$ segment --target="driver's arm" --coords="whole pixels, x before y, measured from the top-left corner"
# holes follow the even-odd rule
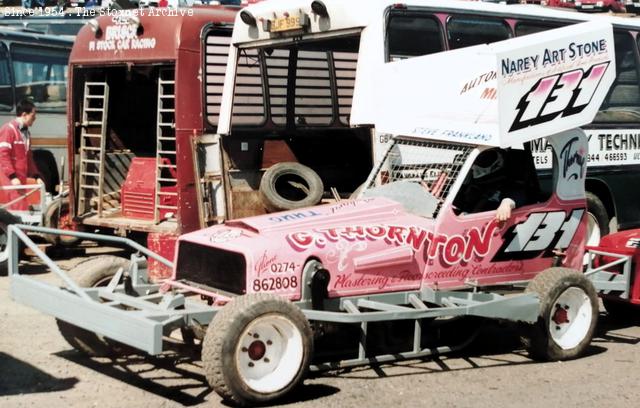
[[[496,212],[496,220],[503,222],[508,220],[511,216],[512,210],[517,206],[514,200],[510,198],[503,198]]]

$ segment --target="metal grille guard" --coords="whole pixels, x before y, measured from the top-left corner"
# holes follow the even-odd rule
[[[184,294],[187,290],[162,293],[160,289],[161,284],[146,284],[146,270],[137,268],[140,261],[145,258],[136,254],[132,255],[132,268],[127,272],[131,278],[132,286],[117,285],[125,271],[120,269],[107,287],[95,288],[80,288],[68,274],[57,265],[27,236],[25,232],[69,235],[91,240],[127,246],[147,257],[151,257],[169,267],[173,266],[170,261],[152,252],[130,239],[93,234],[21,225],[9,225],[8,230],[10,293],[15,301],[80,327],[142,350],[150,354],[160,354],[163,350],[162,338],[173,330],[193,321],[206,325],[215,314],[214,308],[187,299]],[[60,287],[19,274],[18,255],[19,241],[34,252],[50,270],[64,282],[65,287]]]

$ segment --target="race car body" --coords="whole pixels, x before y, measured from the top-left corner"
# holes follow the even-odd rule
[[[567,198],[555,193],[543,201],[532,200],[514,211],[510,220],[502,223],[495,220],[495,211],[462,214],[453,204],[453,195],[464,187],[443,191],[448,178],[464,180],[471,169],[473,160],[482,150],[464,146],[398,137],[390,151],[397,153],[378,166],[379,172],[372,180],[383,178],[394,181],[366,189],[360,199],[243,219],[184,235],[179,240],[175,279],[184,279],[236,294],[274,292],[293,300],[300,300],[303,267],[312,259],[319,261],[330,274],[328,297],[335,297],[418,289],[425,285],[431,288],[463,288],[471,284],[483,286],[530,280],[536,273],[557,264],[561,254],[561,266],[579,269],[582,261],[585,232],[585,211],[584,192],[580,195],[585,168],[586,138],[579,132],[566,132],[551,138],[557,163],[567,162],[567,169],[557,177],[558,188],[573,192]],[[525,151],[509,153],[526,156]]]
[[[371,56],[382,44],[375,12],[392,5],[378,1],[358,15],[344,13],[345,1],[285,1],[259,3],[240,12],[236,20],[220,116],[219,134],[230,129],[236,58],[246,58],[245,49],[260,48],[259,54],[296,57],[298,53],[315,52],[329,46],[332,52],[357,43],[360,49],[349,125],[372,128],[394,140],[369,175],[356,199],[338,200],[332,204],[233,220],[179,237],[172,277],[158,285],[148,283],[140,263],[100,259],[79,266],[97,278],[77,284],[48,260],[44,260],[65,281],[66,288],[54,287],[19,274],[16,258],[10,266],[13,298],[57,317],[62,336],[92,356],[114,351],[112,339],[156,355],[164,350],[162,336],[180,328],[184,339],[201,339],[204,375],[221,397],[245,406],[268,402],[288,394],[304,377],[306,372],[419,357],[454,350],[468,342],[425,343],[429,334],[439,339],[440,325],[460,315],[522,322],[531,356],[544,360],[562,360],[580,357],[590,344],[599,311],[596,289],[582,271],[586,222],[584,183],[588,144],[581,125],[591,122],[616,75],[612,25],[594,21],[505,41],[387,63]],[[545,136],[552,151],[553,184],[545,190],[537,182],[529,142]],[[313,354],[336,327],[346,330],[339,337],[352,341],[346,348],[328,346],[330,352],[354,353],[344,356]],[[10,227],[10,250],[17,248],[18,238],[37,250],[20,229]],[[382,324],[381,341],[371,347],[369,325]],[[378,348],[397,334],[407,350]],[[594,276],[604,282],[611,276],[594,270]],[[136,250],[158,259],[139,245],[129,242]],[[343,41],[356,34],[357,41]]]

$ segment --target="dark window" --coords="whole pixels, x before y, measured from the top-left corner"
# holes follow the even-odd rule
[[[0,111],[11,111],[13,107],[13,93],[11,79],[8,50],[4,44],[0,44]]]
[[[430,16],[410,15],[392,15],[389,18],[387,30],[388,56],[387,60],[390,61],[439,52],[444,50],[443,38],[440,25],[437,20]]]
[[[39,111],[54,112],[64,112],[66,108],[67,66],[69,50],[14,44],[11,48],[16,96],[16,100],[29,99],[35,103]]]
[[[524,149],[507,149],[493,148],[482,151],[476,158],[472,167],[466,177],[453,203],[459,213],[475,213],[496,210],[503,199],[508,198],[512,199],[518,207],[534,204],[548,199],[550,195],[541,193],[538,177],[535,167],[529,143],[525,143]]]
[[[565,25],[565,24],[553,22],[553,23],[548,22],[544,23],[532,22],[525,21],[521,22],[518,22],[515,27],[515,33],[517,37],[523,36],[527,35],[541,32],[561,27]]]
[[[638,63],[636,47],[636,43],[631,35],[625,32],[616,32],[614,34],[616,61],[616,78],[596,117],[595,122],[637,122],[640,118],[640,90],[638,78]]]
[[[447,32],[450,49],[455,49],[482,44],[491,43],[507,39],[512,37],[511,31],[505,22],[499,19],[495,19],[471,17],[454,17],[450,18],[447,24]]]
[[[55,35],[64,35],[75,36],[79,31],[85,24],[83,23],[65,23],[61,24],[51,23],[33,23],[26,26],[30,29],[40,31],[46,34]]]

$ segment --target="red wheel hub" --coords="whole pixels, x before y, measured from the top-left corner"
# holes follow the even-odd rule
[[[248,349],[248,353],[250,358],[255,361],[259,360],[263,358],[266,352],[266,347],[265,343],[259,340],[255,340],[257,341],[252,342]]]
[[[558,324],[558,325],[562,324],[569,323],[568,313],[567,310],[560,305],[556,305],[556,309],[552,319],[554,323]]]
[[[73,223],[69,214],[65,214],[61,214],[58,222],[58,226],[56,226],[60,229],[67,230],[73,230]]]

